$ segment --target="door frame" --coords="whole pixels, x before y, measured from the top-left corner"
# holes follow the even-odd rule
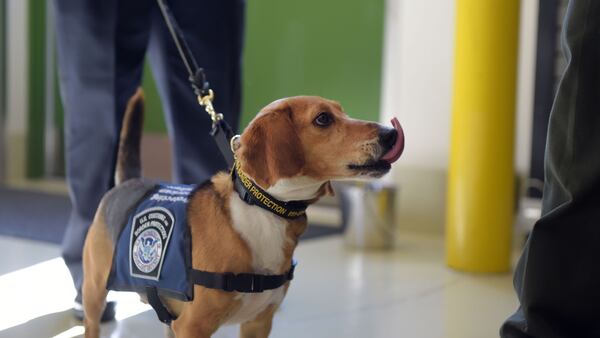
[[[7,96],[6,87],[6,36],[7,25],[6,16],[6,1],[0,1],[0,183],[4,183],[6,174],[6,157],[5,153],[6,135],[6,100]]]

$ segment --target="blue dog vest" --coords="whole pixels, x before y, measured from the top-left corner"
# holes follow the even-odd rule
[[[149,287],[155,287],[160,294],[186,301],[193,299],[193,284],[189,282],[188,274],[191,267],[191,246],[186,211],[189,197],[196,186],[191,185],[157,184],[138,204],[134,211],[130,214],[126,225],[119,236],[113,260],[112,270],[107,283],[107,288],[113,290],[143,292]]]
[[[127,217],[126,223],[120,232],[116,241],[111,272],[107,281],[107,290],[130,291],[146,294],[148,301],[162,322],[169,323],[175,318],[164,305],[159,295],[175,298],[184,301],[191,301],[193,297],[193,285],[200,285],[206,288],[232,292],[256,293],[278,288],[293,279],[295,261],[286,273],[279,275],[265,275],[249,273],[217,273],[193,269],[191,262],[191,244],[190,231],[187,221],[187,207],[189,199],[198,186],[190,185],[157,184],[149,190]]]

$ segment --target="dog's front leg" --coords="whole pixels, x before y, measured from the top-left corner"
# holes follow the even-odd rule
[[[240,327],[240,338],[267,338],[269,335],[272,327],[272,323],[273,317],[276,311],[280,304],[273,304],[269,306],[253,320],[242,323]]]
[[[189,321],[181,317],[172,323],[172,332],[176,338],[210,338],[217,329],[210,326],[200,322],[203,320],[195,317],[195,321]]]
[[[84,244],[83,255],[83,268],[84,276],[82,288],[84,313],[85,338],[96,338],[100,336],[100,323],[102,315],[106,302],[106,297],[108,292],[106,288],[106,281],[110,272],[111,266],[113,249],[104,223],[101,217],[96,215],[95,219],[89,230],[88,235]]]
[[[220,311],[215,308],[200,306],[193,306],[198,305],[196,299],[207,299],[202,297],[202,295],[196,292],[194,301],[184,305],[183,310],[178,317],[178,318],[171,323],[171,328],[176,338],[210,338],[219,327],[221,323]]]

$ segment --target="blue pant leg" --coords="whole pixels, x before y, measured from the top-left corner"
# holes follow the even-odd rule
[[[150,60],[163,103],[167,125],[173,145],[174,180],[180,183],[196,183],[201,182],[219,170],[226,169],[226,165],[212,138],[208,134],[211,127],[211,120],[203,109],[199,106],[188,80],[188,74],[159,11],[155,11],[149,48]],[[204,68],[211,86],[217,96],[214,103],[217,111],[224,114],[227,121],[235,130],[238,126],[240,110],[241,63],[245,0],[197,1],[173,0],[168,3],[200,67]]]
[[[80,290],[82,279],[82,252],[84,240],[101,197],[113,184],[116,151],[123,112],[127,101],[140,83],[143,58],[147,44],[150,24],[149,19],[151,0],[126,1],[108,0],[54,0],[55,7],[60,88],[65,112],[65,148],[67,179],[72,205],[72,211],[64,238],[62,255],[72,275],[76,288]]]
[[[545,163],[545,181],[542,216],[534,227],[515,272],[514,282],[521,307],[503,325],[500,333],[503,338],[522,338],[529,337],[554,338],[600,337],[600,235],[600,66],[600,2],[593,0],[570,0],[562,35],[567,65],[557,93],[550,118]]]

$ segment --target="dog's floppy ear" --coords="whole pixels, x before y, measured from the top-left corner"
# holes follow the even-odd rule
[[[291,110],[288,105],[267,111],[253,121],[244,132],[241,138],[240,155],[242,162],[242,168],[261,185],[266,188],[274,184],[279,178],[292,177],[298,174],[304,165],[304,156],[300,139],[292,121]]]

